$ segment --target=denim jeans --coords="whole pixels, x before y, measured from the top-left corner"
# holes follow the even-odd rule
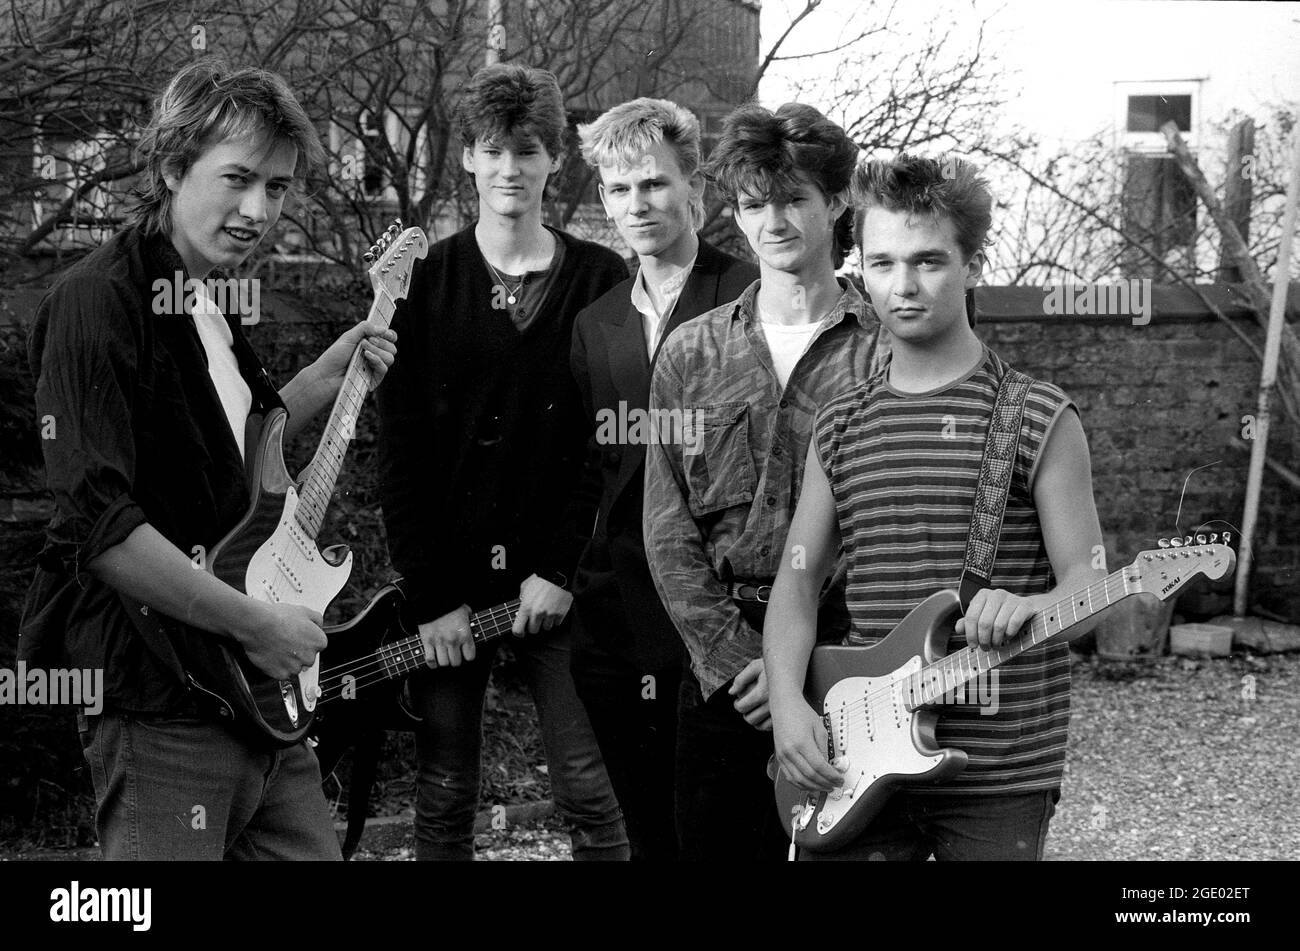
[[[140,716],[108,713],[81,719],[81,739],[96,794],[96,825],[104,860],[168,860],[341,859],[340,847],[321,788],[321,779],[315,755],[304,742],[279,750],[254,748],[211,719],[194,716]]]
[[[483,703],[498,640],[479,647],[475,660],[456,667],[423,669],[411,676],[410,687],[415,710],[424,720],[416,730],[418,761],[415,831],[417,860],[469,860],[474,857],[473,827],[479,801]],[[629,847],[622,817],[588,718],[577,696],[570,671],[569,627],[565,624],[549,632],[512,639],[511,646],[523,667],[538,714],[555,805],[570,828],[573,860],[628,859]]]
[[[621,807],[634,861],[674,861],[677,856],[677,836],[674,816],[675,762],[680,673],[680,664],[645,672],[629,661],[593,650],[574,651],[572,669],[575,685],[593,726],[613,788]]]
[[[676,808],[680,857],[683,861],[761,861],[785,859],[788,842],[777,815],[773,782],[767,775],[767,765],[774,751],[773,734],[750,726],[733,706],[734,699],[723,686],[706,703],[696,677],[688,670],[683,673],[679,702]]]
[[[932,855],[939,861],[996,860],[1003,861],[1040,861],[1043,856],[1049,823],[1059,799],[1059,790],[1013,795],[957,795],[896,793],[863,833],[847,847],[832,853],[799,852],[800,861],[851,860],[925,861]]]

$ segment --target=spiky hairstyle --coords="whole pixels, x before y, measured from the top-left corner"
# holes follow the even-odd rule
[[[846,192],[850,185],[859,150],[843,129],[810,105],[794,103],[784,104],[774,112],[752,102],[735,109],[725,120],[723,133],[705,169],[728,203],[736,207],[742,193],[765,201],[789,201],[798,185],[797,173],[806,173],[828,199]],[[853,245],[852,215],[846,210],[835,226],[834,263],[838,268]]]
[[[901,153],[893,159],[869,161],[861,165],[854,174],[851,194],[856,217],[855,238],[860,242],[865,209],[875,206],[894,211],[950,218],[954,223],[958,244],[967,260],[986,246],[991,225],[992,197],[988,184],[973,164],[950,155],[927,158]]]
[[[477,141],[517,142],[534,136],[553,159],[564,154],[567,123],[563,99],[555,75],[549,71],[515,64],[494,64],[478,70],[463,89],[454,111],[454,124],[462,144],[471,150]]]
[[[633,166],[638,164],[651,147],[662,142],[672,148],[681,171],[688,179],[699,171],[701,159],[701,134],[699,121],[689,110],[668,100],[643,97],[618,105],[602,114],[590,124],[579,125],[577,129],[583,158],[590,166]],[[705,209],[702,195],[691,197],[692,226],[697,229],[703,226]]]

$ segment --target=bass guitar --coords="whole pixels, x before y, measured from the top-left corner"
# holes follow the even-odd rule
[[[810,793],[793,785],[779,768],[775,773],[776,807],[796,846],[815,852],[834,851],[855,840],[899,787],[946,779],[964,768],[968,758],[962,750],[938,747],[935,737],[936,704],[981,674],[1064,633],[1120,600],[1145,592],[1165,601],[1199,574],[1217,580],[1233,569],[1235,555],[1225,542],[1217,545],[1217,535],[1188,537],[1163,548],[1141,552],[1132,564],[1034,614],[1016,638],[992,649],[968,648],[945,654],[962,610],[957,591],[945,590],[932,595],[915,608],[880,642],[870,647],[823,645],[813,649],[804,693],[814,710],[821,710],[827,735],[827,759],[842,770],[845,782],[834,791]]]
[[[317,538],[365,397],[374,383],[359,346],[352,356],[316,452],[300,484],[291,477],[284,462],[282,438],[288,414],[278,407],[261,418],[250,417],[248,438],[251,503],[243,519],[209,554],[204,569],[243,593],[262,601],[303,605],[323,613],[348,581],[353,557],[343,544],[319,551]],[[241,728],[250,728],[276,745],[292,745],[307,733],[321,693],[318,682],[320,659],[291,680],[276,680],[254,666],[240,647],[230,641],[197,632],[181,631],[176,636],[176,644],[192,686],[216,702],[217,711]],[[397,302],[407,296],[414,261],[427,255],[428,242],[420,227],[400,231],[400,221],[385,233],[367,256],[374,297],[367,320],[379,329],[388,328]]]
[[[413,723],[422,720],[400,696],[400,679],[424,666],[424,643],[406,615],[406,598],[398,581],[382,587],[356,617],[344,624],[324,629],[330,643],[321,654],[320,704],[329,706],[328,716],[323,710],[320,719],[335,729],[349,702],[366,703],[369,707],[388,706],[383,698],[390,699]],[[476,644],[484,644],[510,633],[520,606],[517,599],[469,615],[469,633]]]

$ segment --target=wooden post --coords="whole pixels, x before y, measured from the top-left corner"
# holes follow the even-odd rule
[[[1243,241],[1248,241],[1255,161],[1254,150],[1254,138],[1255,128],[1253,119],[1248,118],[1233,126],[1228,137],[1228,154],[1225,178],[1224,212],[1236,226]],[[1226,241],[1222,244],[1217,280],[1222,283],[1238,283],[1243,279],[1240,270],[1235,264],[1233,256]]]
[[[1242,236],[1221,206],[1178,131],[1176,124],[1170,120],[1161,129],[1171,151],[1220,231],[1225,249],[1229,251],[1242,276],[1244,289],[1259,320],[1267,328],[1274,326],[1268,318],[1271,308],[1268,286],[1259,271]],[[1300,340],[1293,329],[1284,321],[1280,321],[1280,340],[1285,385],[1292,396],[1300,395]],[[1284,272],[1280,278],[1284,286],[1289,279]]]
[[[1295,129],[1291,174],[1288,186],[1280,236],[1259,392],[1255,439],[1251,452],[1234,595],[1234,615],[1244,617],[1248,607],[1248,588],[1253,552],[1253,535],[1257,518],[1261,483],[1266,454],[1269,427],[1271,398],[1276,381],[1277,367],[1283,334],[1288,291],[1292,244],[1297,218],[1297,206],[1300,202],[1300,129]]]

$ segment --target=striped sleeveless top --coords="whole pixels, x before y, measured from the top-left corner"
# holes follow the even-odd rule
[[[927,596],[959,585],[984,444],[1005,362],[985,347],[983,359],[966,376],[935,391],[915,394],[897,392],[888,382],[889,363],[868,381],[824,404],[814,429],[818,455],[833,493],[841,538],[848,561],[847,601],[853,626],[845,644],[869,645],[878,642]],[[1057,640],[1031,649],[951,694],[938,709],[937,743],[966,751],[968,767],[944,783],[914,787],[913,793],[1013,794],[1060,788],[1069,716],[1070,661],[1067,644]],[[994,587],[1025,596],[1048,591],[1054,582],[1031,490],[1040,455],[1055,422],[1073,404],[1058,386],[1034,380],[1029,391],[992,581]],[[948,650],[965,647],[965,639],[954,634]]]

